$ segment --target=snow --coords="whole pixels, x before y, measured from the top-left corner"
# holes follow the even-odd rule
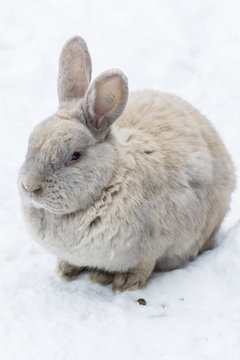
[[[93,62],[93,77],[105,69],[118,67],[128,75],[130,89],[152,88],[174,93],[183,97],[202,111],[212,122],[221,135],[235,163],[238,177],[240,169],[240,151],[239,147],[240,127],[240,29],[239,24],[240,4],[238,0],[221,1],[207,0],[182,1],[144,0],[140,1],[90,0],[52,0],[32,1],[0,0],[0,166],[1,170],[0,187],[0,358],[4,360],[31,360],[113,359],[122,360],[128,359],[201,360],[240,360],[240,240],[240,223],[239,219],[240,191],[239,185],[232,197],[231,208],[223,224],[214,249],[205,253],[182,269],[163,274],[154,273],[146,289],[118,294],[113,294],[110,286],[105,287],[89,282],[87,272],[73,282],[67,284],[55,274],[55,258],[34,243],[26,230],[21,214],[16,181],[18,170],[24,158],[29,134],[34,125],[57,109],[56,81],[58,56],[64,41],[76,34],[83,36],[87,41]],[[138,304],[139,297],[147,301],[146,307]]]

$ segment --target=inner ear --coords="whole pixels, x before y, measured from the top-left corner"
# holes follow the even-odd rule
[[[96,96],[94,104],[94,112],[95,114],[94,125],[98,130],[102,126],[104,121],[108,118],[109,119],[113,117],[114,113],[119,105],[121,101],[122,96],[121,87],[122,89],[121,82],[121,78],[117,76],[113,76],[113,77],[107,80],[103,83],[96,86],[96,91],[95,96]]]
[[[117,70],[111,70],[104,73],[97,78],[89,88],[86,94],[84,106],[84,111],[87,124],[96,137],[104,137],[112,123],[120,116],[126,106],[128,95],[128,90],[127,79],[121,71]]]

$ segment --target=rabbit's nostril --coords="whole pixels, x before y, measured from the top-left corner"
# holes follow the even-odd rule
[[[36,188],[31,191],[35,194],[39,194],[38,195],[42,193],[42,187],[40,186]]]

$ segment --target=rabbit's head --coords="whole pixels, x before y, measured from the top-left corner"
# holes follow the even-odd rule
[[[19,180],[20,192],[24,200],[30,203],[35,207],[44,209],[57,214],[66,214],[87,208],[99,197],[102,190],[109,182],[117,165],[117,148],[110,129],[111,124],[120,116],[125,107],[128,96],[127,78],[118,70],[112,70],[102,73],[90,86],[91,70],[91,61],[85,41],[79,37],[74,37],[67,42],[63,48],[59,63],[58,92],[60,105],[57,113],[45,120],[35,127],[30,137],[28,149],[25,161],[20,171]]]

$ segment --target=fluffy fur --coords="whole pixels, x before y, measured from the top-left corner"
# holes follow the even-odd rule
[[[220,138],[207,119],[189,104],[176,96],[155,91],[141,91],[130,94],[127,106],[127,78],[119,71],[114,70],[104,73],[90,85],[91,62],[85,42],[78,36],[66,42],[61,55],[58,84],[60,107],[56,114],[39,124],[32,133],[26,158],[19,175],[19,187],[25,216],[34,237],[43,246],[59,258],[58,271],[64,278],[73,279],[85,268],[96,268],[92,278],[103,283],[112,280],[114,290],[123,290],[145,286],[153,270],[169,270],[180,267],[203,251],[210,248],[224,216],[229,207],[230,195],[235,185],[235,180],[233,164]],[[71,161],[72,153],[77,151],[82,155],[78,161]]]

